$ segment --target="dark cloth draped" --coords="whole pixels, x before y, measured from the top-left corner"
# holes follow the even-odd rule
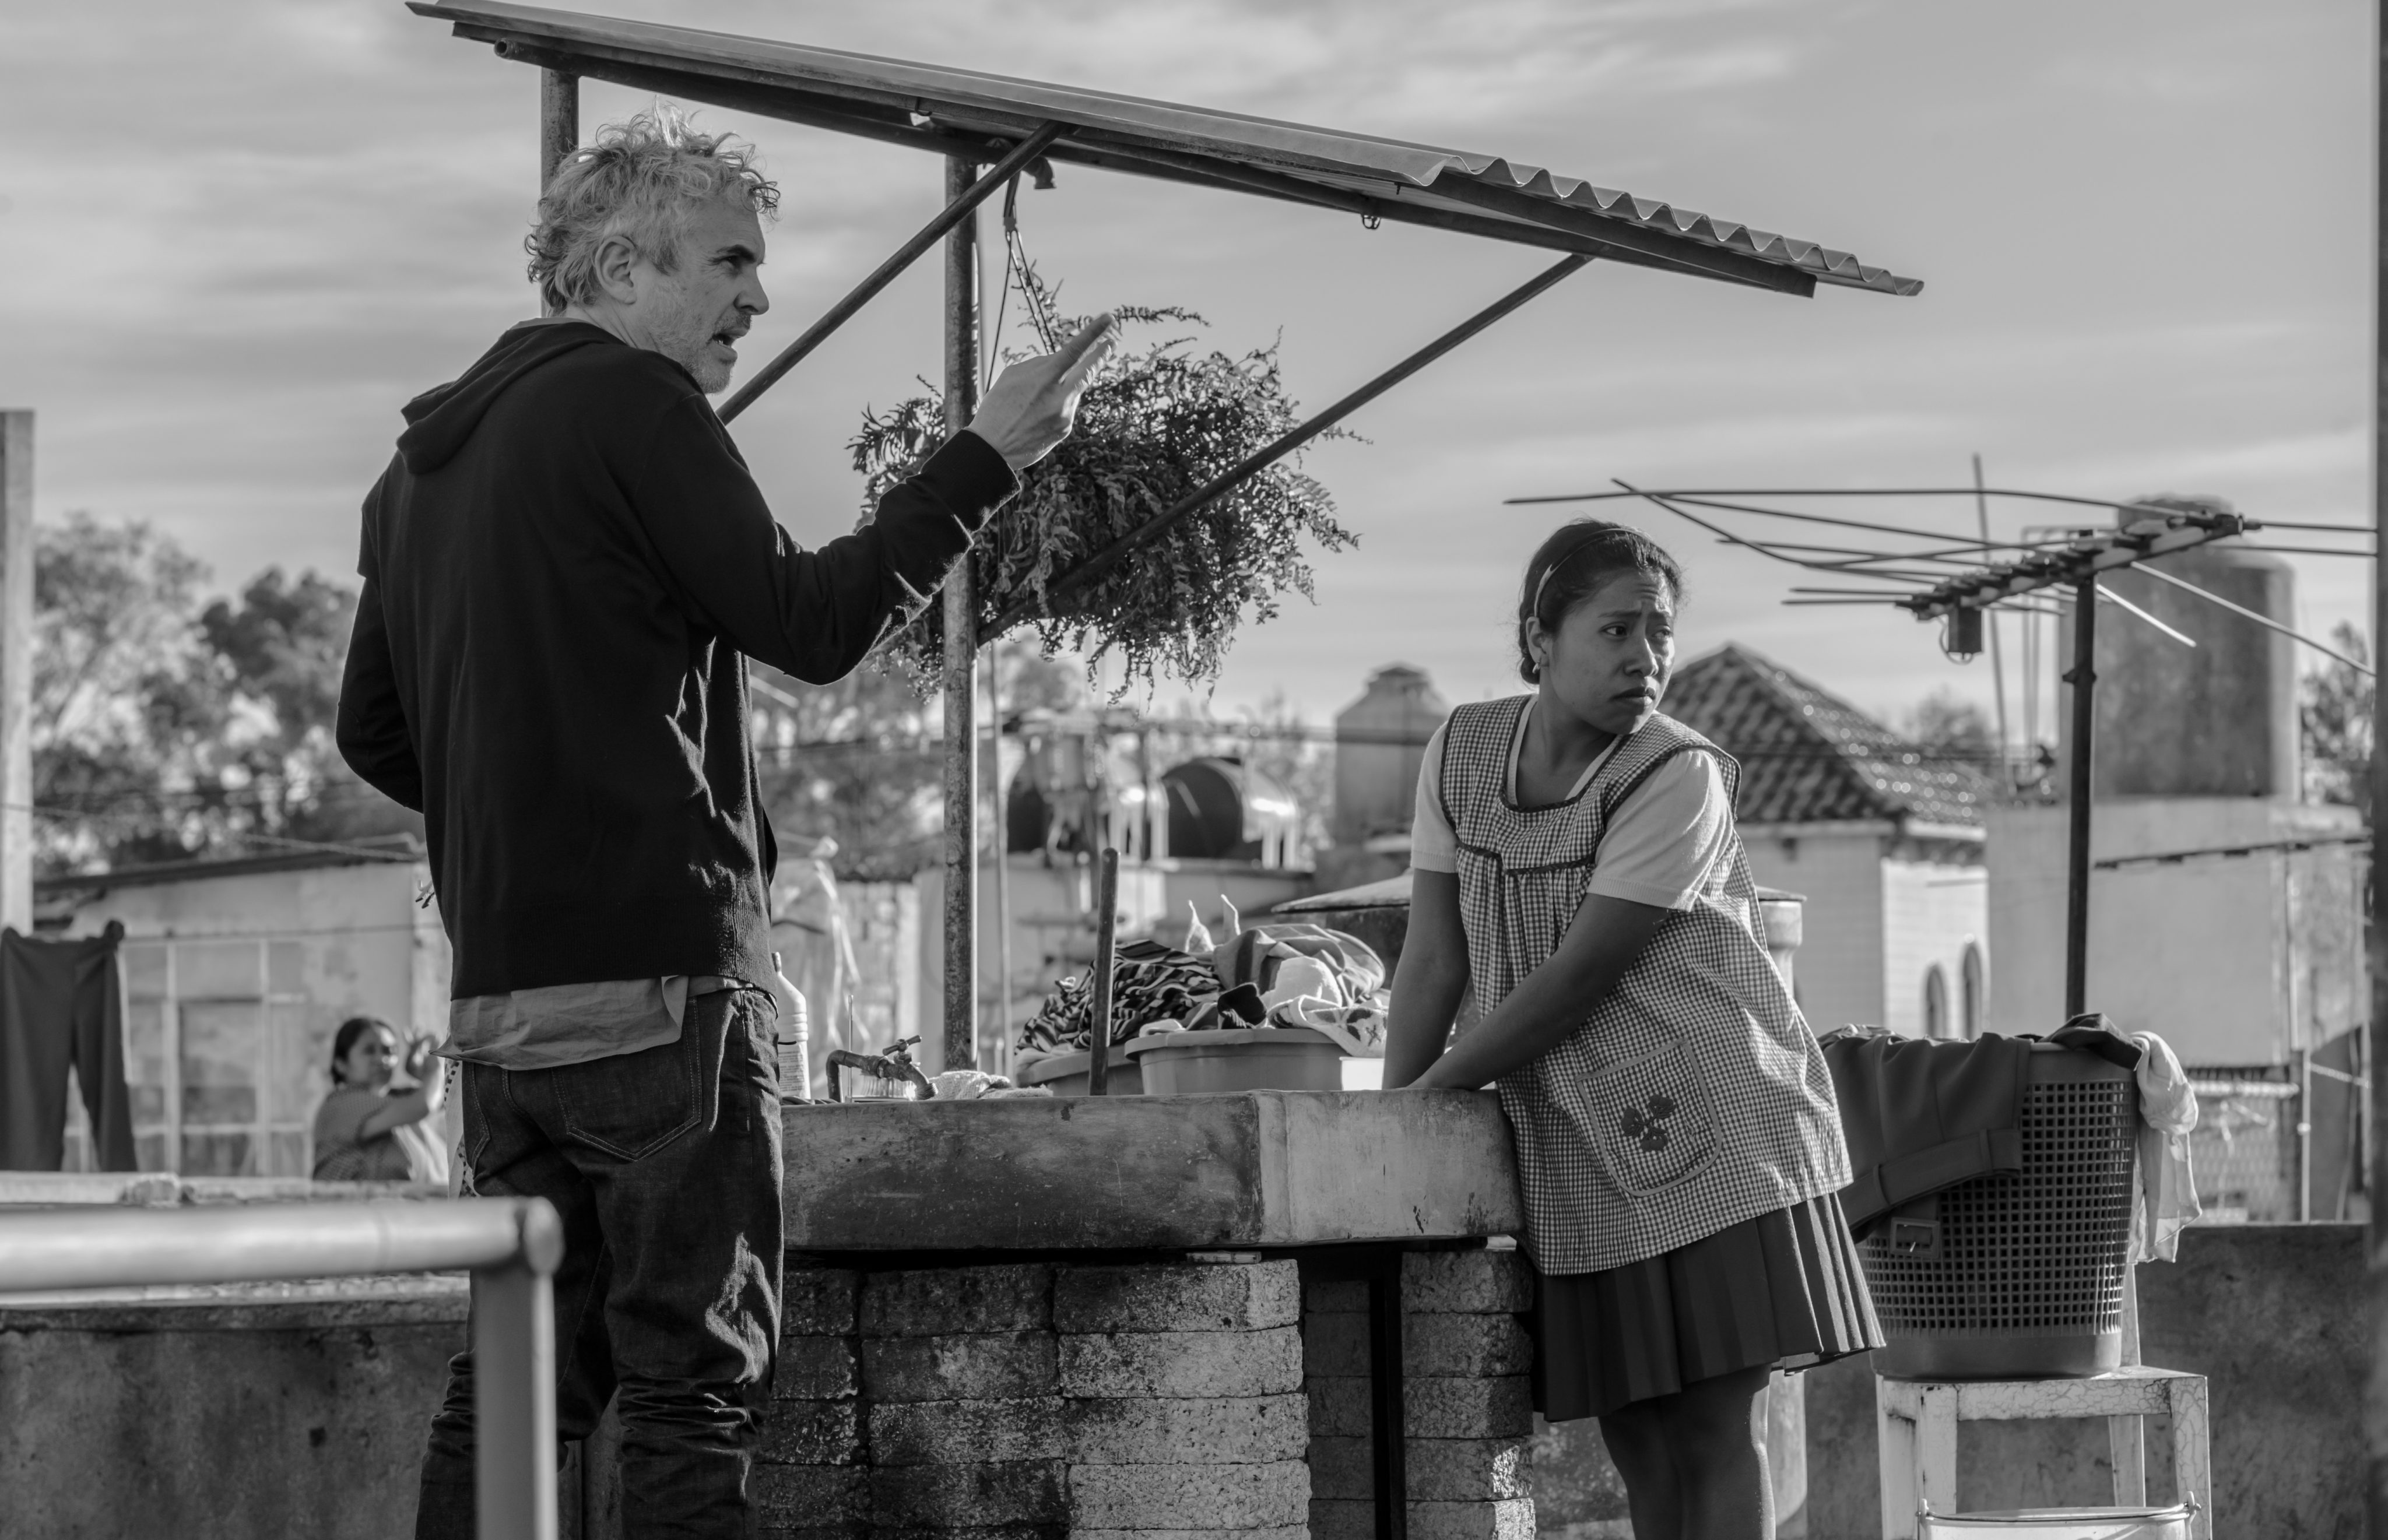
[[[137,1170],[124,1054],[123,989],[119,953],[123,929],[113,920],[99,936],[58,940],[23,936],[12,928],[0,931],[0,1169],[57,1170],[63,1166],[69,1067],[72,1067],[93,1130],[95,1152],[100,1169]]]

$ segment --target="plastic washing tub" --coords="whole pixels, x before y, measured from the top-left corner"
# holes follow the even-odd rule
[[[1057,1097],[1086,1096],[1090,1054],[1080,1051],[1048,1055],[1014,1073],[1014,1082],[1024,1087],[1043,1086]],[[1125,1057],[1121,1044],[1113,1044],[1108,1056],[1106,1095],[1133,1095],[1144,1093],[1143,1076],[1137,1063]]]
[[[1305,1029],[1251,1029],[1160,1033],[1139,1038],[1124,1045],[1125,1053],[1142,1066],[1144,1090],[1150,1094],[1194,1094],[1270,1090],[1295,1091],[1337,1091],[1342,1089],[1342,1047],[1323,1033]]]
[[[2167,1508],[2084,1508],[2027,1509],[1947,1515],[1921,1514],[1918,1519],[1917,1540],[2190,1540],[2196,1504],[2193,1500]]]

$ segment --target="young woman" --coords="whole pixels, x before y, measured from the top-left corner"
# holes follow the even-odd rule
[[[1519,667],[1533,694],[1458,706],[1428,748],[1417,795],[1412,917],[1391,998],[1386,1085],[1497,1087],[1516,1143],[1527,1217],[1526,1249],[1537,1271],[1534,1400],[1552,1421],[1594,1415],[1625,1483],[1637,1540],[1757,1540],[1774,1532],[1764,1443],[1769,1375],[1879,1346],[1882,1341],[1835,1193],[1851,1180],[1831,1083],[1817,1046],[1761,943],[1752,878],[1731,815],[1738,766],[1703,738],[1658,713],[1674,659],[1681,572],[1670,555],[1632,527],[1584,520],[1553,534],[1528,565],[1517,616]],[[1444,1049],[1464,998],[1473,1021]]]
[[[445,1098],[443,1067],[431,1058],[432,1041],[420,1037],[407,1050],[404,1067],[415,1085],[402,1092],[390,1089],[400,1060],[397,1033],[386,1021],[361,1016],[343,1022],[334,1038],[331,1069],[335,1086],[319,1107],[313,1128],[314,1180],[444,1182],[448,1177],[447,1153],[430,1121]]]

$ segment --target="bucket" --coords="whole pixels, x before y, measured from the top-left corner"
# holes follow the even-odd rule
[[[1916,1540],[2191,1540],[2197,1505],[2193,1499],[2170,1508],[2089,1508],[2026,1509],[1948,1515],[1920,1514]]]
[[[1325,1034],[1306,1029],[1255,1029],[1172,1032],[1139,1038],[1124,1046],[1141,1064],[1146,1092],[1159,1095],[1237,1092],[1251,1091],[1340,1091],[1342,1087],[1343,1048]]]
[[[1015,1071],[1012,1078],[1022,1087],[1042,1086],[1058,1097],[1081,1097],[1086,1095],[1090,1054],[1084,1051],[1050,1054]],[[1107,1095],[1135,1095],[1144,1093],[1142,1072],[1137,1064],[1125,1058],[1119,1044],[1112,1045],[1107,1067]]]
[[[2134,1074],[2096,1055],[2051,1044],[2034,1044],[2022,1116],[2023,1171],[1982,1177],[1945,1189],[1938,1196],[1937,1227],[1894,1221],[1860,1245],[1864,1273],[1888,1345],[1874,1354],[1875,1372],[1905,1381],[2089,1377],[2120,1366],[2122,1306],[2139,1118]]]

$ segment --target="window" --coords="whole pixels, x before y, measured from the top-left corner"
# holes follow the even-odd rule
[[[1986,993],[1986,973],[1983,954],[1979,944],[1968,941],[1962,955],[1960,989],[1961,1026],[1963,1038],[1969,1041],[1977,1039],[1985,1029]]]
[[[1950,1017],[1947,982],[1944,970],[1936,963],[1926,969],[1924,983],[1924,1031],[1925,1037],[1937,1041],[1950,1037]]]
[[[245,940],[127,941],[121,952],[125,985],[126,1069],[139,1169],[192,1175],[304,1176],[309,1173],[309,1132],[315,1107],[328,1088],[328,1029],[309,1021],[301,942]],[[78,1108],[71,1167],[89,1164],[88,1132]]]

